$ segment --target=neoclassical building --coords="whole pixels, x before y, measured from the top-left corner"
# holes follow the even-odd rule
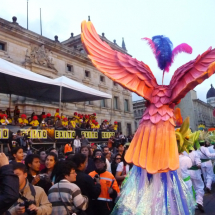
[[[108,99],[99,101],[72,103],[64,103],[62,106],[62,112],[68,116],[72,116],[74,112],[78,112],[88,114],[93,113],[97,113],[97,119],[100,124],[103,119],[111,120],[111,122],[118,121],[120,130],[125,134],[129,134],[134,132],[134,121],[132,101],[131,92],[118,85],[98,71],[92,64],[88,58],[82,46],[80,35],[74,36],[72,32],[71,35],[66,41],[60,42],[57,35],[53,40],[26,29],[19,25],[16,17],[13,17],[11,22],[0,18],[0,57],[6,60],[23,67],[31,71],[50,78],[56,78],[64,75],[69,78],[101,91],[112,95],[112,99]],[[19,96],[12,95],[12,110],[15,105],[18,105],[22,113],[29,115],[33,112],[39,115],[43,111],[53,114],[58,106],[58,103],[35,100]],[[116,41],[112,42],[107,39],[103,32],[101,39],[110,45],[114,49],[124,54],[128,54],[123,39],[122,47],[116,44]],[[9,95],[1,94],[0,97],[0,109],[6,109],[9,104]]]

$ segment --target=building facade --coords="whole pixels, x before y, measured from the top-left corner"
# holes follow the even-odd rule
[[[133,101],[133,106],[135,121],[135,131],[137,130],[139,123],[142,118],[142,116],[146,108],[145,105],[146,100],[144,99],[140,99],[142,100]]]
[[[198,129],[198,125],[203,124],[206,126],[206,129],[211,127],[215,127],[215,118],[213,115],[213,113],[214,107],[208,103],[206,103],[197,98],[197,94],[196,91],[192,90],[181,100],[181,101],[177,107],[179,107],[181,109],[181,113],[184,120],[188,115],[190,118],[190,128],[195,131],[196,130]]]
[[[80,35],[74,36],[72,33],[70,39],[60,43],[57,36],[52,40],[24,28],[17,23],[16,17],[13,17],[12,22],[0,18],[0,57],[4,59],[27,69],[31,71],[50,78],[56,78],[64,75],[69,78],[101,91],[112,95],[112,99],[107,99],[98,101],[71,103],[64,103],[62,106],[61,112],[68,117],[73,115],[74,112],[77,112],[86,114],[97,113],[97,119],[99,123],[105,119],[109,120],[113,123],[115,121],[119,122],[119,129],[125,134],[129,134],[134,132],[134,122],[132,101],[131,92],[118,85],[98,71],[92,64],[85,52],[82,45]],[[18,105],[21,112],[29,115],[33,112],[40,115],[42,111],[49,112],[53,115],[58,107],[58,103],[41,101],[14,95],[12,95],[12,103],[11,110],[16,105]],[[114,42],[110,42],[102,33],[101,39],[110,45],[114,49],[124,54],[128,54],[123,40],[123,49]],[[5,110],[9,105],[9,95],[1,94],[0,97],[0,109]]]

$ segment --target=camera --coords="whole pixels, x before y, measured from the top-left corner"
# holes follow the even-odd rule
[[[97,173],[94,177],[94,182],[96,182],[96,179],[100,179],[99,175]]]
[[[31,200],[25,200],[24,202],[20,203],[19,204],[20,207],[25,207],[25,213],[26,213],[30,215],[36,215],[37,213],[35,210],[31,211],[28,209],[29,206],[33,204],[35,204],[35,202]]]
[[[45,178],[47,177],[46,174],[39,174],[41,180],[47,179]]]

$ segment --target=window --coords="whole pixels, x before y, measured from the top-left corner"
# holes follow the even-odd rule
[[[114,104],[112,105],[114,105],[114,109],[118,109],[118,97],[114,96],[114,102],[113,100]]]
[[[127,113],[129,110],[129,108],[128,99],[125,99],[124,102],[124,109]]]
[[[131,135],[132,134],[131,125],[130,123],[127,123],[127,135]]]
[[[90,71],[85,70],[85,77],[90,78]]]
[[[73,72],[73,66],[68,64],[67,65],[67,72]]]
[[[105,77],[104,76],[100,76],[100,80],[101,82],[105,82]]]
[[[0,50],[5,50],[5,44],[0,42]]]
[[[88,105],[93,105],[93,102],[91,101],[86,101],[85,104]]]
[[[106,104],[105,99],[102,99],[101,102],[101,107],[106,107]]]

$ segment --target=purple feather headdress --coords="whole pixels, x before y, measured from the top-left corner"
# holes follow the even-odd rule
[[[183,52],[191,54],[192,52],[192,47],[185,43],[183,43],[179,45],[173,49],[173,45],[169,38],[162,35],[160,35],[152,37],[152,39],[148,38],[143,38],[144,40],[148,40],[147,41],[153,52],[153,53],[155,56],[158,63],[158,67],[165,72],[169,72],[169,69],[173,62],[176,55],[179,53]]]

